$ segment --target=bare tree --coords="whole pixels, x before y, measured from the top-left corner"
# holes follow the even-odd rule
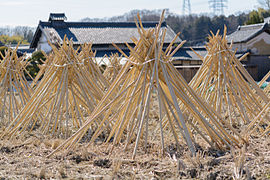
[[[262,8],[266,9],[270,9],[270,0],[258,0],[258,2],[262,7]]]

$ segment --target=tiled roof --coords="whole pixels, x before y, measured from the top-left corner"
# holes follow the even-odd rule
[[[139,38],[139,34],[134,22],[59,22],[55,21],[51,22],[44,22],[40,21],[40,22],[30,46],[32,48],[37,47],[37,43],[41,35],[41,32],[44,32],[48,40],[56,40],[61,43],[65,35],[70,39],[72,38],[75,45],[76,44],[90,43],[97,44],[110,44],[114,43],[118,44],[122,44],[126,42],[129,43],[133,43],[131,37]],[[167,28],[167,32],[165,38],[165,43],[170,43],[176,35],[172,29],[163,22],[162,25],[162,29]],[[156,26],[159,22],[142,22],[145,29],[157,27]],[[177,43],[182,42],[179,37],[176,42]]]
[[[185,48],[180,48],[175,54],[175,56],[174,54],[175,59],[180,60],[196,60],[200,61],[201,59],[196,55],[198,54],[203,57],[207,54],[207,50],[203,47],[193,47],[193,48],[196,53],[195,53],[188,47],[183,47]]]
[[[33,48],[30,48],[26,49],[18,49],[18,51],[24,54],[25,53],[30,53],[30,54],[34,52],[35,50]]]
[[[204,58],[207,54],[207,51],[205,47],[192,47],[193,49],[196,53],[193,52],[190,47],[182,47],[174,54],[173,58],[178,61],[179,59],[180,61],[184,60],[201,61],[200,56],[199,58],[197,54]],[[111,55],[112,53],[116,53],[120,54],[118,50],[114,49],[97,49],[96,57],[102,57],[106,55]],[[236,55],[237,58],[239,58],[243,56],[243,55],[248,52],[237,52]],[[122,50],[125,54],[129,56],[129,50],[127,49],[122,49]]]
[[[237,30],[231,34],[227,36],[227,38],[228,42],[234,41],[232,42],[236,43],[246,42],[248,41],[256,36],[261,33],[265,31],[269,31],[268,24],[269,23],[262,23],[258,24],[248,25],[243,26],[239,26]]]
[[[203,58],[208,55],[208,53],[205,47],[192,47],[192,49],[189,47],[184,47],[182,48],[181,48],[176,52],[174,56],[173,56],[175,60],[188,60],[197,61],[201,61],[200,57],[197,55],[199,55]],[[246,52],[238,52],[234,55],[238,58],[242,57]]]

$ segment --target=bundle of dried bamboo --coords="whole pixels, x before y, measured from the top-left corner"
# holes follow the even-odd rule
[[[118,53],[117,53],[110,55],[108,58],[109,63],[108,64],[104,72],[103,71],[103,75],[107,78],[109,82],[111,82],[115,79],[122,67],[121,63],[120,65],[120,59],[121,61],[122,57],[119,57]]]
[[[0,62],[0,84],[1,82],[0,91],[0,99],[1,97],[0,106],[0,116],[1,124],[5,126],[9,124],[16,116],[31,96],[33,92],[32,88],[31,88],[26,79],[25,74],[26,72],[31,78],[31,76],[26,69],[28,62],[25,58],[25,56],[18,57],[17,52],[18,45],[17,48],[13,50],[10,47],[5,53],[4,57],[1,53],[2,59]]]
[[[7,129],[6,135],[10,136],[14,135],[17,131],[22,131],[28,128],[40,127],[39,129],[44,133],[50,133],[53,135],[58,135],[62,136],[64,132],[67,137],[71,132],[69,131],[81,126],[85,120],[85,116],[91,112],[102,97],[107,86],[103,84],[104,80],[104,77],[93,76],[98,74],[97,66],[92,66],[88,63],[89,66],[85,66],[83,57],[79,52],[78,54],[79,48],[75,50],[72,42],[65,38],[61,47],[57,48],[51,44],[54,54],[47,57],[50,58],[44,66],[45,70],[44,76],[36,88],[32,97],[16,118],[15,118]],[[91,68],[91,74],[88,68]]]
[[[100,135],[109,124],[113,124],[106,141],[108,142],[113,138],[113,144],[112,149],[116,145],[125,141],[125,150],[130,144],[134,144],[133,155],[134,158],[141,140],[143,139],[145,148],[147,148],[150,133],[155,137],[159,136],[161,143],[162,150],[164,150],[165,144],[173,135],[174,141],[178,146],[180,142],[180,136],[182,136],[193,155],[195,154],[194,139],[193,134],[199,135],[208,143],[212,146],[218,148],[223,148],[233,146],[239,146],[243,140],[237,132],[229,133],[229,129],[234,130],[229,126],[225,126],[221,124],[222,120],[216,112],[208,104],[204,103],[188,85],[184,79],[174,67],[171,62],[171,58],[184,43],[184,41],[174,49],[171,49],[178,35],[174,39],[164,52],[163,49],[164,40],[166,33],[166,29],[161,29],[161,23],[164,17],[164,11],[158,26],[154,29],[145,30],[139,17],[139,24],[136,22],[140,36],[140,40],[134,40],[136,46],[133,48],[127,44],[130,51],[129,57],[115,45],[114,46],[127,58],[127,62],[111,85],[109,89],[83,126],[74,134],[54,151],[49,156],[62,149],[69,149],[76,145],[84,135],[92,124],[96,122],[96,119],[103,115],[103,118],[91,139],[90,144]],[[159,105],[159,120],[154,120],[149,118],[149,110],[152,103],[151,94],[157,93]],[[178,104],[180,100],[185,105],[188,111],[187,114],[183,114]],[[150,126],[156,125],[159,130],[160,134],[149,131]],[[163,133],[169,129],[169,134]],[[189,114],[191,118],[187,118]]]
[[[235,55],[236,51],[233,52],[231,47],[228,46],[226,38],[226,26],[224,32],[223,38],[218,32],[216,35],[209,36],[209,44],[206,46],[208,53],[205,58],[201,57],[203,64],[189,84],[192,88],[206,100],[210,104],[214,107],[217,112],[221,114],[224,118],[228,118],[231,125],[249,124],[253,118],[257,116],[259,112],[263,109],[263,104],[269,102],[269,99],[252,78],[240,62],[243,59],[248,55],[246,54],[238,60]]]

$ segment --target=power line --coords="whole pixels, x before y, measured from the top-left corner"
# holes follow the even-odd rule
[[[224,14],[224,8],[227,7],[228,0],[210,0],[208,1],[210,9],[212,9],[214,14],[216,15],[220,15]]]
[[[182,13],[184,15],[188,14],[189,16],[191,13],[191,7],[190,0],[183,0]]]

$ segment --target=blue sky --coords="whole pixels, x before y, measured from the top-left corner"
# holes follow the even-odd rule
[[[9,25],[13,26],[20,25],[36,26],[39,20],[47,21],[50,12],[64,12],[66,15],[69,21],[77,21],[81,19],[86,17],[97,18],[114,16],[122,14],[134,9],[160,9],[169,8],[173,12],[181,14],[183,0],[0,0],[0,10],[1,14],[0,19],[0,26]],[[228,0],[228,8],[224,10],[226,15],[236,13],[240,11],[246,11],[254,9],[258,7],[257,0]],[[192,8],[192,13],[210,13],[208,5],[208,0],[190,0]]]

